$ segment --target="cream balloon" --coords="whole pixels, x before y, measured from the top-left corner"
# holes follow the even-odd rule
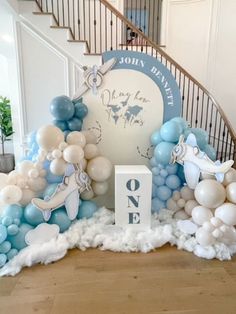
[[[97,137],[93,131],[91,130],[87,131],[84,131],[82,132],[86,139],[86,143],[89,144],[97,144]]]
[[[224,176],[223,185],[226,186],[231,183],[234,182],[236,182],[236,170],[233,168],[232,168],[227,172],[226,172]]]
[[[212,233],[208,231],[202,227],[196,231],[196,239],[199,244],[204,247],[207,246],[213,245],[215,243],[215,239],[212,234]]]
[[[18,177],[19,179],[19,173],[15,170],[11,171],[8,175],[7,182],[7,184],[11,185],[15,185],[17,182]]]
[[[30,178],[37,178],[39,175],[39,171],[37,169],[33,168],[34,169],[30,169],[28,175]]]
[[[8,175],[4,173],[0,173],[0,190],[6,186],[7,185]]]
[[[28,160],[25,160],[19,163],[17,168],[20,174],[27,176],[28,176],[30,170],[34,168],[34,164],[33,162]]]
[[[41,169],[39,173],[40,177],[45,177],[47,175],[47,171],[44,169],[42,169],[42,171]]]
[[[233,203],[236,203],[236,182],[231,182],[233,183],[228,184],[226,188],[226,196],[227,200]]]
[[[186,220],[184,219],[189,219],[189,215],[183,210],[181,210],[177,211],[174,215],[174,218],[177,219]]]
[[[33,191],[29,189],[23,189],[22,192],[22,196],[19,202],[21,204],[19,205],[25,206],[29,204],[31,202],[32,198],[34,198],[36,195],[37,194]]]
[[[52,161],[50,165],[50,171],[55,175],[59,176],[64,175],[66,168],[67,164],[66,163],[63,159],[56,159]]]
[[[85,170],[87,166],[87,160],[84,158],[83,158],[80,163],[80,168],[81,166],[82,170]]]
[[[179,191],[175,191],[174,190],[173,195],[172,197],[174,201],[178,201],[181,197],[181,195]]]
[[[231,203],[225,203],[219,207],[215,210],[215,217],[219,218],[222,222],[226,224],[231,226],[236,225],[236,205]]]
[[[64,135],[62,131],[58,128],[55,126],[51,125],[47,125],[42,127],[37,131],[36,140],[37,142],[40,147],[48,151],[52,151],[53,149],[57,148],[60,143],[64,141]]]
[[[92,144],[87,144],[84,148],[84,150],[85,158],[89,160],[94,158],[98,156],[99,154],[99,150],[97,146],[98,145]]]
[[[92,188],[95,194],[98,195],[104,195],[108,190],[109,186],[107,181],[101,182],[97,182],[93,181],[92,184]]]
[[[112,171],[112,165],[110,161],[106,158],[102,156],[99,156],[95,158],[90,160],[88,163],[87,168],[87,172],[91,179],[98,182],[102,182],[107,180],[111,175]]]
[[[62,157],[62,153],[60,149],[54,149],[52,152],[52,156],[54,159],[58,159]]]
[[[208,208],[202,206],[198,206],[194,208],[193,207],[192,214],[192,218],[195,223],[199,225],[203,225],[205,221],[210,221],[210,220],[213,216],[212,211]]]
[[[84,157],[84,153],[83,149],[80,146],[76,145],[69,145],[63,152],[63,157],[66,162],[74,164],[80,163]]]
[[[187,214],[191,216],[192,214],[192,212],[193,208],[199,205],[197,201],[195,200],[188,200],[185,204],[185,205],[184,209]]]
[[[0,193],[0,197],[3,202],[7,204],[15,204],[19,202],[22,196],[22,190],[18,187],[14,185],[8,185],[2,189]]]
[[[217,181],[208,179],[200,182],[196,187],[194,193],[196,199],[199,204],[205,207],[210,208],[215,208],[223,204],[225,200],[226,196],[226,193],[224,187]]]
[[[33,178],[29,180],[28,179],[28,183],[29,189],[30,189],[35,192],[39,192],[44,190],[46,188],[47,184],[47,183],[46,179],[42,178],[43,177],[39,177],[35,179]]]
[[[181,209],[185,207],[185,205],[186,201],[182,198],[180,198],[177,202],[177,204]]]
[[[68,145],[67,143],[63,141],[63,142],[60,143],[58,147],[62,152]]]
[[[215,230],[215,228],[210,221],[207,221],[203,223],[202,228],[204,228],[207,232],[211,232]]]
[[[186,201],[191,200],[195,199],[194,198],[194,190],[191,189],[187,186],[183,186],[185,187],[182,187],[180,191],[181,197],[182,198]]]
[[[24,189],[25,188],[27,184],[27,180],[26,177],[22,176],[19,176],[17,179],[17,183],[16,184],[20,189]]]
[[[82,200],[89,200],[93,198],[95,196],[93,191],[92,189],[90,190],[85,190],[85,191],[80,194],[82,195],[80,195]]]
[[[76,131],[72,131],[74,132],[70,132],[67,136],[66,140],[69,145],[78,145],[83,148],[85,147],[86,143],[86,139],[84,134],[80,132]]]
[[[177,204],[176,201],[175,201],[171,198],[167,201],[166,205],[169,211],[170,210],[174,212],[176,212],[180,210],[180,208]]]

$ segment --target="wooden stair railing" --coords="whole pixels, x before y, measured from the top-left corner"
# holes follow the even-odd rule
[[[216,150],[218,160],[223,161],[229,159],[235,159],[236,155],[236,135],[231,125],[222,109],[210,93],[192,76],[155,43],[139,29],[134,25],[106,0],[35,0],[40,10],[37,14],[52,14],[57,28],[68,28],[72,38],[70,41],[80,42],[86,42],[88,49],[88,54],[95,54],[99,55],[108,50],[129,50],[142,52],[150,55],[157,59],[165,65],[175,77],[181,93],[182,101],[182,117],[186,119],[192,127],[199,127],[205,129],[209,135],[209,141]],[[132,32],[133,39],[130,38],[130,32]]]

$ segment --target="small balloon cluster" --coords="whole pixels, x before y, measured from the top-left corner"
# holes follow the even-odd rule
[[[25,239],[27,233],[39,225],[45,222],[42,212],[30,202],[35,197],[46,200],[52,196],[58,185],[63,179],[68,164],[72,164],[76,167],[87,172],[91,180],[91,188],[81,193],[78,213],[76,219],[86,218],[90,218],[98,208],[95,202],[90,200],[96,196],[105,194],[108,189],[108,180],[112,171],[112,166],[109,160],[100,154],[97,144],[97,138],[92,131],[86,131],[80,132],[82,125],[83,118],[87,115],[87,107],[80,101],[74,104],[67,96],[61,96],[54,99],[51,104],[51,111],[58,120],[54,120],[54,125],[47,125],[43,126],[29,136],[28,140],[29,150],[26,158],[19,162],[15,170],[7,174],[0,173],[0,203],[1,207],[0,216],[0,268],[13,257],[22,249],[27,246]],[[59,226],[60,233],[66,231],[70,226],[72,222],[68,216],[65,206],[61,206],[60,208],[53,210],[50,218],[47,224],[55,224]]]
[[[172,151],[182,134],[186,138],[191,132],[195,135],[199,148],[207,154],[212,160],[216,160],[216,153],[213,147],[208,144],[208,134],[205,130],[198,128],[190,128],[187,121],[180,117],[176,117],[166,122],[157,130],[151,135],[151,143],[154,148],[154,155],[151,159],[150,162],[152,169],[153,176],[152,199],[152,211],[157,212],[161,209],[166,207],[166,201],[171,198],[171,197],[175,191],[179,191],[181,187],[185,183],[185,179],[182,166],[176,164],[172,165],[170,164]]]

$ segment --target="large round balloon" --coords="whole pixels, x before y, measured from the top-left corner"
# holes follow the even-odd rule
[[[236,225],[236,205],[231,203],[224,203],[224,204],[217,208],[215,212],[215,217],[219,218],[222,221],[226,224],[229,225]]]
[[[52,215],[49,221],[50,224],[57,224],[59,226],[60,230],[61,234],[62,233],[68,229],[70,227],[71,223],[71,222],[66,213],[65,208],[66,207],[62,207],[58,209],[57,209],[52,212]]]
[[[59,144],[64,141],[64,135],[62,131],[57,127],[52,125],[48,125],[42,127],[38,130],[36,138],[38,143],[40,147],[48,151],[50,151],[58,147]]]
[[[204,223],[205,222],[210,220],[213,216],[212,211],[210,209],[203,206],[195,206],[197,207],[193,208],[192,213],[191,211],[193,221],[197,224],[199,225],[203,225]]]
[[[106,158],[102,156],[95,157],[97,158],[92,159],[88,162],[87,169],[88,174],[92,180],[99,182],[101,182],[105,181],[110,177],[112,170],[112,165],[110,161]]]
[[[234,182],[230,183],[228,186],[227,184],[226,190],[226,194],[228,201],[229,201],[236,204],[236,182]]]
[[[3,202],[7,204],[13,204],[17,203],[21,200],[22,196],[22,190],[18,187],[14,185],[7,185],[1,190],[0,195]]]
[[[66,162],[74,164],[80,163],[84,157],[84,152],[82,148],[80,146],[76,145],[70,145],[66,147],[66,148],[63,152],[63,157]]]
[[[194,193],[195,197],[199,204],[203,206],[211,209],[216,208],[218,207],[224,203],[226,197],[226,193],[224,188],[220,182],[213,180],[207,179],[200,182],[195,189]]]
[[[164,141],[171,142],[176,142],[178,141],[181,134],[183,130],[181,126],[175,121],[171,120],[172,121],[167,121],[167,122],[163,124],[160,130],[160,133],[161,137]]]
[[[72,102],[69,97],[65,96],[58,96],[53,99],[50,104],[50,111],[53,116],[58,120],[68,120],[72,118],[75,112],[74,104]]]
[[[79,207],[79,211],[77,217],[78,219],[87,218],[87,219],[92,217],[95,212],[96,212],[98,208],[95,202],[89,201],[82,201],[80,206]]]
[[[44,220],[42,212],[32,204],[30,202],[25,208],[24,213],[24,217],[26,221],[30,224],[34,226],[38,226],[37,225],[44,222]]]
[[[171,143],[167,142],[160,142],[156,147],[154,151],[154,155],[157,162],[158,163],[165,165],[168,165],[170,162],[171,158],[171,154],[173,149],[175,145]]]

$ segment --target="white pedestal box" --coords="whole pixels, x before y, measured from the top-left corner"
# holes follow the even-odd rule
[[[127,227],[131,228],[135,230],[143,230],[151,227],[151,204],[152,182],[152,173],[146,166],[142,165],[129,165],[125,166],[121,165],[122,166],[115,166],[115,222],[116,226],[123,227]]]

